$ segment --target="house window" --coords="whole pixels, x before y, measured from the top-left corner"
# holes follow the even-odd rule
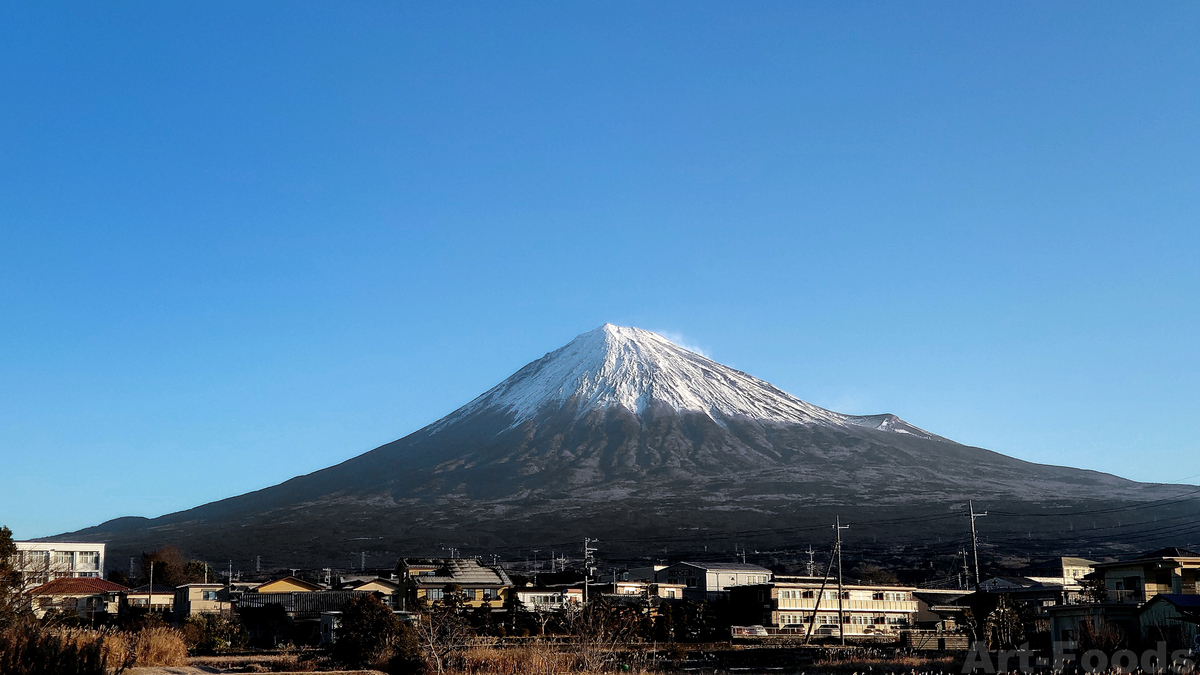
[[[53,561],[56,566],[64,566],[69,568],[74,566],[75,556],[75,552],[71,551],[55,551],[53,554]]]
[[[428,589],[426,593],[426,598],[431,601],[439,601],[443,599],[443,589]]]
[[[202,591],[202,600],[209,601],[217,601],[217,591]]]
[[[481,590],[483,600],[494,600],[499,599],[498,589],[485,588]]]
[[[99,552],[93,551],[84,551],[78,553],[78,561],[77,568],[82,570],[99,571],[100,557]]]

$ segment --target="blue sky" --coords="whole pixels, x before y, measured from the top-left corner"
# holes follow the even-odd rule
[[[124,515],[157,515],[262,487],[344,460],[433,422],[535,358],[606,321],[661,331],[813,403],[848,413],[892,412],[937,434],[1030,460],[1100,469],[1139,480],[1196,482],[1200,264],[1200,7],[1193,3],[190,3],[10,3],[0,8],[0,518],[20,538],[54,534]]]

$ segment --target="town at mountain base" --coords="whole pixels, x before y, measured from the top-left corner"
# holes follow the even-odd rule
[[[1027,462],[942,438],[889,414],[856,416],[825,410],[643,330],[606,324],[533,362],[462,408],[414,433],[335,466],[257,491],[156,518],[121,518],[62,536],[76,540],[106,542],[114,556],[134,555],[170,543],[206,559],[249,561],[258,555],[303,566],[337,565],[366,553],[383,558],[455,548],[473,554],[507,554],[534,549],[579,550],[585,537],[600,538],[608,554],[658,556],[745,546],[761,549],[798,549],[828,541],[835,516],[850,524],[846,545],[918,557],[957,550],[969,525],[965,515],[969,499],[989,512],[985,550],[1053,553],[1062,550],[1120,553],[1174,541],[1170,528],[1134,528],[1147,506],[1158,520],[1192,523],[1199,514],[1194,486],[1143,484],[1103,473]]]

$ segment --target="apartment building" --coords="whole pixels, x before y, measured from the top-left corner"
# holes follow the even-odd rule
[[[744,625],[757,625],[808,630],[809,623],[814,623],[814,629],[839,626],[839,605],[844,619],[840,630],[845,636],[869,635],[895,631],[915,624],[918,606],[914,587],[867,585],[843,585],[840,600],[836,584],[828,584],[822,589],[822,577],[781,577],[772,582],[731,588],[729,592],[737,622]]]
[[[25,588],[44,584],[55,579],[70,578],[102,578],[105,567],[105,543],[16,541],[17,552],[12,561],[15,570],[21,573]]]
[[[734,587],[752,584],[760,584],[769,582],[772,575],[771,571],[758,565],[738,563],[705,563],[679,562],[656,572],[656,578],[659,582],[678,586],[682,588],[684,597],[697,600],[712,600],[720,597]]]

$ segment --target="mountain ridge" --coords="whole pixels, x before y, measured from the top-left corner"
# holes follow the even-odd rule
[[[809,404],[767,383],[674,344],[655,333],[605,324],[532,362],[457,410],[409,435],[335,465],[266,488],[149,520],[121,519],[71,534],[109,542],[118,551],[172,542],[218,558],[270,551],[297,563],[328,561],[345,543],[374,535],[389,554],[435,550],[448,542],[496,551],[550,544],[566,536],[605,536],[650,549],[672,538],[682,522],[713,544],[764,530],[763,545],[787,541],[787,533],[836,514],[864,519],[855,534],[898,544],[914,534],[870,525],[884,513],[929,516],[920,536],[949,536],[960,505],[970,499],[1023,513],[1052,513],[1084,504],[1133,505],[1183,493],[1178,487],[1141,484],[1104,473],[1034,463],[954,442],[918,428],[889,413],[854,417]],[[1013,532],[1034,527],[1026,521],[998,521]]]

